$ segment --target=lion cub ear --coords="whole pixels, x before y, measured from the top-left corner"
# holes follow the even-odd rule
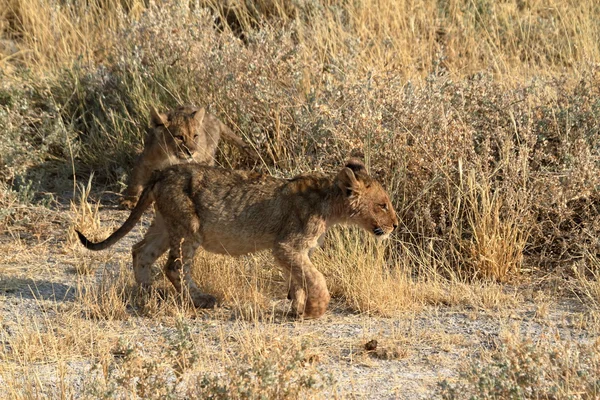
[[[153,127],[162,126],[167,126],[168,124],[168,117],[166,114],[158,112],[155,107],[151,107],[150,112],[150,118],[151,124]]]
[[[362,185],[356,174],[362,171],[366,171],[364,164],[357,160],[350,160],[342,170],[338,174],[336,178],[337,185],[343,192],[346,196],[350,196],[353,193],[360,192]]]
[[[192,113],[192,117],[199,123],[197,124],[202,124],[204,118],[206,114],[206,112],[205,108],[202,108]]]
[[[351,169],[355,174],[362,173],[362,172],[367,173],[367,172],[366,168],[364,164],[360,159],[353,157],[348,160],[345,167]]]

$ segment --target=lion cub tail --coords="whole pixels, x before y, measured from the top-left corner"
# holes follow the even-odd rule
[[[127,219],[122,225],[105,240],[97,243],[92,242],[85,237],[82,233],[77,230],[76,231],[80,241],[87,249],[95,251],[103,250],[113,245],[131,231],[136,224],[140,219],[146,209],[153,203],[154,199],[152,193],[154,185],[154,181],[153,181],[145,187],[136,205]]]

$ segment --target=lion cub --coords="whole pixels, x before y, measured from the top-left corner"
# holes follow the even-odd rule
[[[379,183],[369,176],[362,162],[352,158],[334,177],[317,174],[300,175],[290,179],[282,179],[250,172],[236,171],[194,164],[181,164],[156,172],[143,190],[138,203],[122,226],[102,242],[94,243],[77,231],[82,244],[90,250],[102,250],[114,244],[128,233],[138,221],[145,210],[154,202],[156,213],[154,220],[142,241],[133,246],[133,267],[136,281],[145,288],[151,285],[150,267],[166,250],[170,250],[168,260],[164,268],[166,275],[179,292],[184,285],[196,307],[213,307],[217,301],[213,296],[202,293],[191,278],[191,267],[196,250],[201,247],[210,252],[235,256],[270,249],[278,263],[290,276],[290,294],[293,310],[298,316],[317,318],[326,311],[330,298],[324,277],[312,264],[309,255],[328,228],[339,223],[357,225],[381,238],[385,238],[397,227],[398,221],[388,195]]]
[[[174,109],[167,114],[160,113],[152,107],[150,118],[150,128],[146,137],[144,149],[137,159],[129,180],[128,186],[121,201],[121,205],[127,208],[133,208],[142,189],[154,170],[162,169],[168,166],[192,161],[213,165],[218,142],[221,137],[239,148],[256,161],[260,158],[258,154],[247,144],[211,113],[206,113],[204,108],[199,108],[191,106],[185,106]]]

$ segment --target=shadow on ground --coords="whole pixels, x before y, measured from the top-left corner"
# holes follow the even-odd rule
[[[62,283],[52,282],[45,280],[34,280],[30,278],[8,277],[0,275],[0,294],[9,297],[13,297],[27,299],[48,300],[57,301],[74,301],[76,292],[76,288]]]

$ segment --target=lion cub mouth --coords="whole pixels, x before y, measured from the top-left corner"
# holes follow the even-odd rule
[[[194,158],[190,155],[184,154],[179,154],[178,157],[179,161],[183,163],[189,163],[194,162]]]
[[[373,229],[373,233],[377,236],[381,236],[385,235],[385,234],[384,230],[380,227],[376,227],[374,228]]]

